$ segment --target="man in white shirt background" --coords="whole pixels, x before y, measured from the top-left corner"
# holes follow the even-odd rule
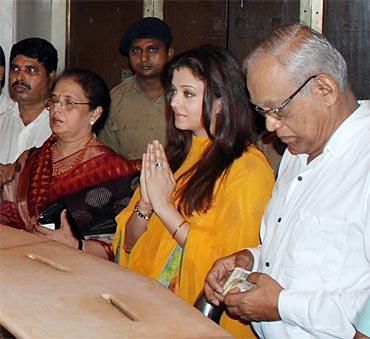
[[[58,59],[56,50],[52,44],[45,40],[40,38],[27,38],[13,45],[10,55],[9,76],[9,94],[16,103],[15,106],[0,115],[0,133],[1,137],[0,150],[0,163],[5,164],[14,163],[17,158],[25,151],[33,147],[40,147],[51,133],[48,112],[45,108],[45,100],[48,96],[55,80]]]
[[[342,56],[323,36],[306,26],[296,24],[282,27],[275,31],[248,56],[244,64],[251,101],[259,112],[266,117],[266,126],[269,131],[275,131],[277,135],[287,146],[280,167],[277,181],[261,225],[261,245],[256,248],[245,249],[217,261],[207,276],[205,290],[207,298],[214,304],[225,303],[229,312],[245,320],[251,320],[254,328],[261,338],[353,338],[355,331],[353,324],[359,312],[370,294],[370,107],[369,100],[359,106],[348,81],[347,66]],[[243,293],[235,288],[223,298],[222,287],[226,277],[236,267],[242,267],[253,272],[247,279],[257,286]]]
[[[0,116],[4,113],[5,113],[12,109],[15,105],[14,101],[9,98],[3,91],[4,83],[5,85],[5,80],[6,62],[4,53],[2,48],[0,44]]]

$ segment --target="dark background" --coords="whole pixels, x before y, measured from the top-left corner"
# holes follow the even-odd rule
[[[240,63],[251,49],[274,29],[282,25],[299,21],[300,2],[296,0],[221,0],[215,1],[205,0],[191,1],[164,0],[164,19],[171,27],[174,38],[173,44],[176,54],[201,44],[212,43],[225,47],[232,51]],[[127,58],[119,54],[118,47],[121,36],[130,23],[142,17],[143,9],[142,1],[70,0],[70,19],[66,59],[67,67],[83,67],[91,69],[103,76],[111,89],[122,80],[123,73],[129,69]],[[370,0],[324,0],[323,23],[323,33],[328,39],[344,56],[348,64],[351,83],[359,99],[370,98]]]

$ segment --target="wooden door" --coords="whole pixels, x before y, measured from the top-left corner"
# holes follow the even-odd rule
[[[174,38],[173,44],[177,53],[202,44],[211,43],[228,48],[240,63],[250,51],[272,31],[279,26],[299,21],[300,0],[219,0],[209,1],[177,0],[165,0],[163,6],[164,20],[170,25]],[[69,40],[67,54],[67,67],[83,67],[91,69],[101,74],[111,89],[122,80],[122,72],[129,70],[127,58],[121,55],[118,50],[119,41],[128,25],[142,16],[144,2],[137,0],[70,0],[70,11]],[[369,98],[370,88],[370,1],[358,0],[324,0],[323,33],[344,56],[349,66],[350,80],[358,97],[364,99]]]
[[[233,52],[237,60],[241,63],[251,50],[271,32],[275,29],[283,25],[299,21],[299,1],[285,0],[271,0],[267,1],[255,0],[229,0],[228,49]]]
[[[95,71],[103,77],[110,88],[122,81],[122,73],[129,70],[128,59],[120,54],[118,50],[119,41],[129,24],[143,16],[143,1],[129,1],[125,0],[117,1],[99,0],[91,1],[71,0],[70,9],[69,43],[67,54],[67,67],[84,67]],[[173,44],[177,54],[191,48],[202,44],[211,43],[226,47],[227,43],[227,0],[205,1],[173,0],[175,1],[164,1],[164,20],[170,25],[174,39]]]
[[[130,1],[86,0],[71,0],[70,5],[69,41],[67,51],[67,67],[83,67],[94,71],[101,75],[111,88],[120,82],[122,78],[122,71],[129,69],[127,58],[120,54],[118,48],[120,40],[126,28],[134,21],[142,16],[143,6],[143,2],[134,0]]]
[[[205,44],[213,44],[227,48],[228,5],[228,0],[204,1],[193,1],[187,0],[183,1],[173,0],[169,1],[164,1],[164,19],[170,26],[173,32],[174,38],[173,43],[176,53],[180,53],[194,47]]]
[[[328,0],[324,0],[323,25],[323,33],[326,37],[340,52],[344,57],[348,65],[349,79],[356,94],[359,99],[370,99],[370,1],[366,0],[348,0],[344,1]]]

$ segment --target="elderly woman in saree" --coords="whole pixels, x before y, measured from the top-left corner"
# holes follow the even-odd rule
[[[269,199],[274,182],[273,171],[264,156],[251,142],[252,114],[249,110],[244,78],[236,62],[227,50],[215,46],[204,46],[181,54],[171,62],[167,70],[169,111],[166,148],[156,141],[148,145],[146,152],[143,156],[140,186],[136,191],[128,207],[116,217],[118,224],[113,243],[117,263],[153,278],[172,290],[180,297],[193,304],[202,291],[206,275],[214,260],[241,248],[259,244],[259,226],[264,209]],[[221,319],[221,326],[237,337],[254,338],[250,328],[225,314]]]
[[[116,228],[115,215],[127,205],[133,192],[133,183],[138,173],[134,166],[127,160],[97,140],[94,131],[104,120],[109,111],[110,101],[109,90],[101,77],[91,71],[80,69],[65,70],[59,77],[50,96],[45,103],[50,113],[50,124],[53,134],[39,149],[34,149],[22,155],[15,164],[1,169],[2,177],[2,186],[0,208],[0,223],[30,231],[38,231],[45,234],[50,230],[39,226],[43,218],[49,223],[47,227],[58,227],[61,217],[68,219],[75,236],[67,238],[71,246],[82,248],[82,237],[100,234],[113,234]],[[97,240],[104,256],[114,257],[110,247],[104,242]],[[53,238],[65,242],[63,234],[64,230],[53,231]]]

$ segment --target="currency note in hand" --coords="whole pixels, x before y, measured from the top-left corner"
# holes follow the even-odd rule
[[[239,288],[241,292],[244,292],[256,286],[256,285],[251,283],[247,281],[247,279],[248,275],[252,272],[246,270],[239,267],[236,267],[232,272],[225,283],[223,289],[223,295],[226,295],[229,291],[235,287]]]

